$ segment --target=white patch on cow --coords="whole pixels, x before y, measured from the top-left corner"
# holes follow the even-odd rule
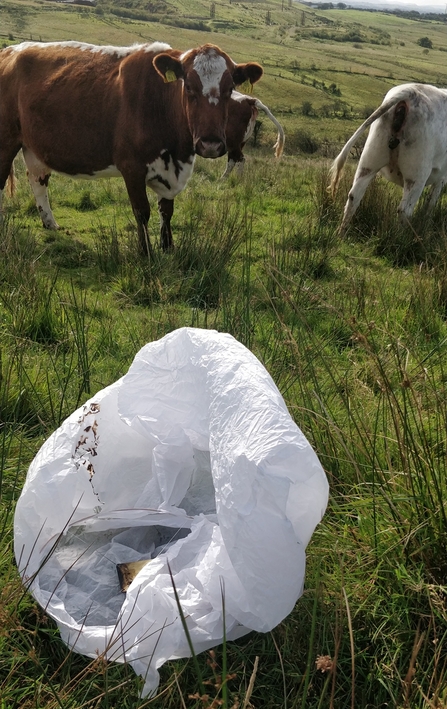
[[[152,44],[144,46],[144,51],[147,52],[152,52],[156,53],[168,51],[169,50],[173,48],[168,44],[161,42],[153,42]]]
[[[187,50],[180,55],[180,61],[182,61],[182,63],[193,50],[189,49],[191,50]]]
[[[193,67],[200,79],[202,84],[202,92],[204,96],[209,96],[209,103],[217,104],[220,96],[220,83],[223,75],[227,68],[227,64],[224,58],[213,50],[206,53],[199,53],[194,60]]]
[[[119,56],[125,56],[141,47],[141,45],[135,45],[132,47],[119,47],[104,45],[104,46],[74,41],[49,42],[41,43],[28,41],[20,44],[11,46],[10,49],[17,52],[20,52],[28,49],[37,47],[43,51],[52,48],[65,48],[78,49],[81,51],[90,51],[94,53],[115,54]]]
[[[234,168],[236,164],[236,161],[230,158],[227,163],[226,168],[224,172],[221,177],[221,179],[224,179],[230,175]]]
[[[242,159],[237,161],[234,160],[229,157],[226,168],[220,179],[226,179],[232,172],[236,167],[236,172],[239,177],[243,175],[245,163],[245,157],[242,157]]]
[[[231,99],[240,102],[250,98],[250,97],[234,89],[231,95]]]
[[[241,142],[245,143],[248,141],[252,134],[254,130],[256,119],[252,117],[249,122],[247,126],[246,130],[244,134],[243,141]]]
[[[22,148],[22,152],[27,169],[29,183],[31,187],[43,225],[46,228],[55,230],[59,228],[51,209],[48,198],[48,194],[46,182],[51,174],[51,170],[30,150],[26,148]]]
[[[184,189],[193,172],[195,155],[191,155],[191,161],[186,163],[180,162],[174,163],[170,154],[166,159],[162,156],[168,152],[162,150],[162,154],[151,163],[147,164],[146,182],[153,191],[161,198],[172,199]],[[176,169],[177,164],[178,170]]]
[[[159,53],[171,49],[170,45],[162,42],[156,42],[149,44],[135,44],[130,46],[124,47],[109,45],[96,45],[82,42],[74,41],[44,42],[46,43],[28,41],[17,45],[11,45],[10,49],[16,52],[20,52],[33,47],[38,47],[43,50],[47,48],[67,48],[78,49],[81,51],[88,51],[95,53],[114,55],[118,57],[124,57],[134,52],[141,50],[148,52]]]
[[[118,177],[122,176],[121,173],[115,165],[111,165],[106,168],[102,170],[94,172],[93,175],[80,175],[74,176],[82,179],[97,179]]]
[[[243,140],[244,143],[250,138],[254,130],[255,125],[257,117],[257,112],[258,111],[254,110],[250,119],[247,125]],[[251,97],[241,93],[235,90],[233,90],[231,95],[231,99],[240,103],[244,101],[250,101]]]
[[[247,125],[243,140],[244,143],[250,138],[253,132],[255,127],[257,114],[256,113],[252,113],[252,115]]]
[[[95,180],[105,178],[109,178],[122,177],[122,174],[115,165],[111,165],[101,170],[95,171],[91,174],[77,173],[79,174],[69,174],[64,172],[58,171],[53,171],[73,179],[90,180]]]
[[[107,54],[119,57],[119,58],[127,56],[132,53],[143,49],[144,45],[139,44],[135,44],[129,47],[121,47],[105,45],[92,45],[86,47],[86,50],[93,52],[91,53]]]

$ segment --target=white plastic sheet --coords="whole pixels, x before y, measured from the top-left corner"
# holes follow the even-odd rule
[[[145,678],[144,695],[156,690],[159,681],[158,668],[167,660],[190,655],[173,591],[170,567],[196,653],[221,643],[223,634],[222,591],[224,588],[227,639],[235,639],[252,630],[269,631],[290,613],[302,592],[305,569],[305,548],[327,505],[328,483],[318,458],[290,415],[272,378],[253,354],[229,335],[201,329],[182,328],[140,349],[126,375],[90,399],[49,437],[31,464],[15,515],[15,555],[22,578],[40,605],[57,621],[63,641],[76,652],[128,663]],[[149,558],[154,559],[138,574],[125,595],[120,590],[115,564]]]

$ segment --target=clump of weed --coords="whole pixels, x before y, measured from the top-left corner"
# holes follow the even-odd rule
[[[36,217],[40,216],[38,211],[37,206],[33,198],[29,198],[24,208],[24,213],[28,216],[32,217]]]
[[[101,271],[108,276],[117,274],[122,260],[120,248],[120,242],[124,242],[124,234],[119,232],[115,222],[108,228],[100,227],[96,230],[94,238],[94,243],[96,255],[96,262]]]
[[[76,207],[79,211],[84,212],[93,211],[97,209],[97,204],[93,201],[90,190],[84,190],[81,194],[78,201]]]
[[[174,253],[175,262],[182,276],[182,283],[178,294],[194,307],[202,308],[217,307],[222,292],[227,289],[230,268],[235,251],[245,237],[249,228],[247,213],[240,213],[237,206],[229,205],[226,200],[221,202],[216,213],[216,205],[211,205],[212,212],[202,200],[197,209],[191,209],[181,237]]]
[[[51,232],[45,235],[44,239],[45,245],[45,255],[56,267],[74,269],[84,266],[91,265],[92,261],[91,249],[82,240],[75,236],[61,230]]]
[[[307,155],[311,155],[317,152],[320,148],[320,140],[307,131],[300,129],[294,132],[287,140],[288,149],[296,149]]]
[[[164,259],[156,250],[154,259],[143,258],[137,255],[128,254],[121,265],[117,274],[112,278],[112,285],[113,289],[120,300],[137,305],[149,306],[166,300],[168,291],[166,283],[166,277],[170,269],[163,269]]]

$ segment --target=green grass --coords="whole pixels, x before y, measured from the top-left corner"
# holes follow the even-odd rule
[[[315,11],[297,4],[281,13],[281,2],[216,3],[216,20],[209,20],[209,3],[173,0],[158,14],[208,22],[209,34],[158,23],[119,19],[104,5],[104,15],[73,7],[17,0],[0,6],[0,30],[17,38],[72,39],[119,44],[160,38],[182,48],[213,40],[237,59],[261,60],[267,71],[256,92],[286,125],[286,156],[279,162],[273,158],[274,130],[265,120],[259,147],[248,146],[245,176],[220,182],[225,162],[199,160],[190,185],[177,199],[173,227],[176,250],[170,255],[158,251],[152,265],[138,257],[136,230],[122,180],[79,183],[54,175],[49,192],[60,231],[48,232],[41,227],[19,159],[17,193],[6,201],[0,244],[0,709],[111,709],[205,707],[224,697],[227,708],[248,701],[264,709],[386,708],[443,709],[447,706],[446,516],[447,282],[446,198],[429,218],[420,204],[409,229],[397,226],[398,189],[380,179],[370,186],[344,240],[336,234],[353,171],[348,169],[334,203],[326,192],[328,158],[363,119],[364,107],[377,105],[388,87],[411,79],[447,84],[442,40],[445,24],[413,22],[382,14],[353,11]],[[141,683],[130,668],[74,655],[62,644],[54,624],[23,589],[13,559],[13,511],[31,460],[50,433],[92,394],[124,375],[141,345],[185,324],[230,332],[253,351],[271,372],[292,414],[316,450],[331,482],[330,505],[309,546],[305,592],[291,615],[269,634],[253,634],[197,657],[197,663],[179,660],[162,666],[159,696],[140,700]],[[369,40],[358,44],[317,39],[310,31],[346,32],[355,28]],[[298,152],[303,130],[321,145],[312,159]],[[149,233],[158,245],[158,217],[154,198]],[[430,35],[435,48],[425,55],[416,40]],[[322,116],[321,105],[340,99],[335,115]],[[342,96],[330,95],[321,83],[338,85]],[[302,116],[303,101],[311,101],[314,115]],[[210,700],[199,699],[201,676]],[[388,44],[371,44],[385,33]],[[268,9],[274,24],[264,25]]]
[[[356,707],[430,707],[426,697],[443,692],[445,667],[445,508],[446,292],[445,221],[442,208],[428,221],[421,209],[414,222],[421,238],[399,228],[395,216],[398,197],[383,180],[371,187],[344,241],[336,235],[349,180],[348,174],[335,204],[326,197],[326,171],[316,163],[251,157],[243,178],[220,183],[221,165],[205,161],[176,203],[174,254],[160,254],[151,268],[136,255],[136,236],[120,181],[91,183],[88,200],[99,207],[93,213],[80,210],[79,183],[54,177],[53,204],[59,222],[70,216],[79,229],[52,234],[41,229],[34,214],[21,217],[28,199],[22,179],[14,202],[7,202],[1,261],[2,363],[1,389],[2,603],[0,686],[5,707],[136,707],[149,705],[138,697],[140,682],[129,669],[72,655],[63,647],[53,624],[22,589],[12,562],[12,511],[30,461],[50,432],[88,396],[124,374],[139,346],[185,324],[227,330],[251,348],[272,373],[296,420],[314,446],[331,480],[330,506],[309,547],[306,590],[292,614],[269,637],[254,634],[211,655],[197,656],[210,699],[221,696],[220,672],[225,667],[228,707],[245,696],[256,657],[260,657],[251,698],[254,707],[350,707],[353,695]],[[150,703],[154,707],[201,706],[198,676],[193,663],[179,661],[162,667],[161,694]],[[316,668],[317,656],[330,656],[334,669],[327,675]]]

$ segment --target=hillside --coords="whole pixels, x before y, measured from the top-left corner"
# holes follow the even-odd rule
[[[316,10],[290,0],[248,0],[244,2],[191,0],[129,0],[125,2],[98,0],[94,7],[56,3],[49,0],[9,0],[0,4],[0,25],[3,44],[31,39],[42,41],[72,39],[103,44],[130,44],[136,42],[162,40],[182,49],[206,42],[218,43],[236,60],[258,60],[263,66],[266,74],[256,88],[257,96],[266,102],[283,123],[288,135],[286,151],[294,154],[300,147],[299,135],[303,130],[315,137],[319,144],[342,142],[366,114],[381,101],[387,90],[396,84],[413,81],[447,85],[446,24],[436,21],[414,21],[383,13],[346,9]],[[417,43],[423,37],[429,37],[433,49],[427,49]]]

